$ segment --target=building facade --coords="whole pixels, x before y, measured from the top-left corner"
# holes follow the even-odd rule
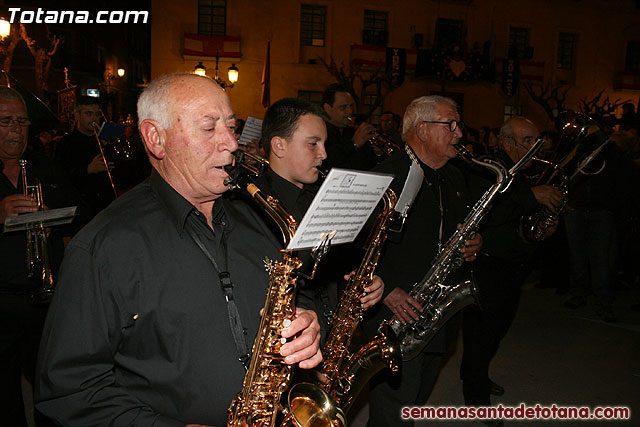
[[[539,95],[546,86],[549,95],[556,88],[567,95],[561,107],[580,111],[583,100],[591,100],[602,91],[600,101],[629,100],[637,105],[640,92],[640,2],[635,0],[319,0],[194,0],[180,1],[152,0],[151,77],[178,71],[191,71],[201,61],[211,77],[215,72],[217,52],[219,57],[219,75],[226,79],[227,68],[233,64],[239,68],[239,80],[228,93],[238,117],[263,117],[265,109],[261,102],[263,68],[270,40],[270,97],[272,101],[289,96],[303,96],[313,100],[327,85],[336,81],[325,65],[334,61],[338,68],[342,65],[347,73],[359,70],[361,76],[394,71],[394,85],[385,89],[384,102],[373,113],[389,110],[402,114],[407,104],[416,96],[445,93],[459,101],[463,118],[471,127],[499,127],[506,116],[518,112],[532,118],[543,128],[550,126],[551,120],[543,107],[532,99],[527,87]],[[359,101],[363,111],[374,97],[362,96]],[[548,99],[551,110],[558,106]],[[360,81],[355,77],[356,94]]]

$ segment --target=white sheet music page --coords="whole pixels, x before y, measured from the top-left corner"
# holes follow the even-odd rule
[[[332,168],[306,213],[287,248],[293,250],[313,247],[321,241],[324,235],[336,230],[336,234],[330,244],[348,243],[354,240],[375,208],[393,179],[392,175],[370,172]]]
[[[249,116],[247,119],[243,128],[243,131],[238,142],[240,144],[245,145],[253,139],[260,140],[261,136],[261,132],[262,124],[263,120],[253,117]]]

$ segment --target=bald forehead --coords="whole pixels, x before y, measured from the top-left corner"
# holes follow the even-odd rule
[[[182,75],[169,82],[169,92],[170,100],[186,99],[212,97],[216,100],[220,99],[227,98],[226,94],[216,83],[209,79],[194,75]]]
[[[180,116],[187,109],[191,115],[193,109],[197,108],[199,113],[210,115],[216,110],[218,115],[225,119],[235,116],[232,110],[230,102],[226,94],[217,83],[210,79],[197,76],[188,76],[180,76],[170,83],[169,90],[169,103],[171,107],[173,117]]]
[[[531,122],[527,120],[517,120],[513,125],[514,132],[520,133],[522,134],[526,134],[526,136],[538,136],[539,132],[538,128]]]

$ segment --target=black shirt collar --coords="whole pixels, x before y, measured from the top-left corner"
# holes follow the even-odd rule
[[[182,234],[185,230],[187,220],[190,215],[194,215],[206,224],[206,218],[189,202],[164,180],[160,174],[154,169],[151,174],[150,179],[150,183],[152,188],[166,207],[170,217],[176,228]],[[213,205],[212,214],[212,221],[214,225],[214,230],[216,224],[228,227],[230,226],[225,211],[223,198],[219,198]]]
[[[434,169],[425,163],[416,155],[414,150],[407,144],[407,147],[413,154],[419,165],[424,173],[424,178],[426,183],[430,186],[438,182],[441,176],[441,173],[445,171],[450,167],[448,162],[442,167],[438,169]],[[403,150],[404,154],[411,163],[413,161],[407,152]]]

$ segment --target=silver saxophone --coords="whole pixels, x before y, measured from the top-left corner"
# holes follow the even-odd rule
[[[455,146],[459,157],[478,165],[489,169],[496,174],[497,180],[476,203],[458,230],[452,235],[432,262],[431,267],[423,279],[415,284],[409,294],[424,308],[414,323],[402,323],[395,316],[383,325],[388,324],[396,334],[400,342],[400,348],[404,362],[410,360],[418,355],[447,321],[461,309],[468,305],[478,303],[478,295],[474,280],[467,279],[452,285],[445,285],[446,280],[452,272],[461,266],[464,261],[461,252],[465,245],[465,241],[473,238],[481,222],[488,212],[495,197],[508,189],[516,172],[534,156],[544,143],[544,139],[539,138],[522,159],[508,171],[498,162],[488,159],[480,161],[472,157],[466,149],[459,145]]]

